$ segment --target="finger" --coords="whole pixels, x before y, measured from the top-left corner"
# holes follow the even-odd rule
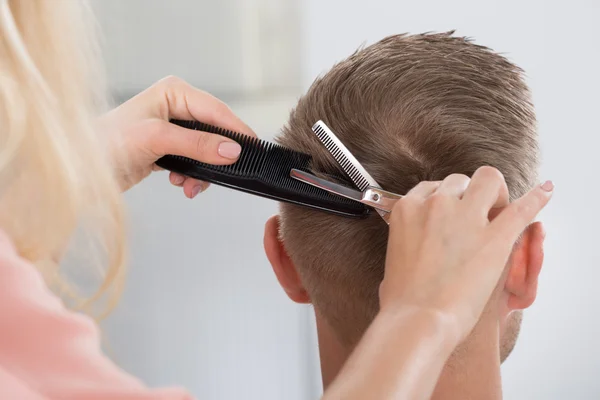
[[[422,181],[407,193],[407,196],[410,196],[426,198],[430,196],[434,192],[435,192],[440,185],[442,181]]]
[[[490,213],[490,209],[506,207],[509,203],[509,192],[504,177],[500,171],[495,168],[486,166],[478,169],[473,175],[470,183],[463,197],[463,201],[468,202],[473,210],[478,209],[486,216]]]
[[[203,181],[188,177],[185,177],[185,180],[182,186],[183,187],[190,186],[193,188],[198,185],[202,187],[200,191],[200,192],[204,192],[205,191],[210,187],[210,183],[208,182]]]
[[[169,177],[170,182],[175,186],[182,187],[184,182],[186,178],[182,175],[174,172],[170,172]]]
[[[193,179],[186,179],[183,185],[184,194],[189,198],[192,199],[204,191],[208,188],[208,183],[200,181]]]
[[[170,154],[182,156],[194,159],[204,163],[219,165],[231,164],[237,160],[241,151],[241,146],[236,142],[223,136],[181,127],[163,120],[153,120],[154,127],[146,132],[142,140],[147,141],[146,147],[155,154],[157,159],[165,155]]]
[[[461,174],[452,174],[443,180],[438,188],[435,193],[438,193],[444,195],[462,198],[463,195],[469,184],[470,180],[468,176]]]
[[[173,77],[169,77],[164,79],[157,84],[158,90],[165,91],[162,97],[166,103],[168,115],[163,116],[165,120],[173,118],[178,119],[201,121],[208,124],[235,131],[256,137],[256,135],[240,118],[236,116],[226,104],[208,93],[191,86],[181,79]]]
[[[169,177],[170,182],[174,185],[180,187],[184,187],[184,194],[186,190],[185,188],[189,188],[187,191],[190,195],[195,192],[195,187],[200,185],[201,189],[197,193],[205,191],[210,185],[209,183],[185,176],[174,172],[170,172]]]
[[[506,241],[506,243],[512,245],[523,231],[533,220],[537,215],[548,203],[552,195],[554,188],[552,182],[548,181],[546,183],[537,186],[525,195],[508,206],[497,216],[491,224],[491,233],[500,240]]]

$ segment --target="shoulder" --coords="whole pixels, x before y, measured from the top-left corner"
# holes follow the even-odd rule
[[[146,387],[139,380],[123,371],[101,352],[100,334],[96,325],[89,317],[67,310],[60,300],[46,286],[41,275],[32,263],[19,256],[16,248],[7,234],[0,229],[0,387],[15,395],[10,398],[31,399],[52,398],[157,400],[191,400],[191,396],[182,390],[172,389],[153,390]],[[39,397],[17,395],[17,390],[29,390],[34,388]],[[11,375],[3,374],[3,363],[9,359]]]

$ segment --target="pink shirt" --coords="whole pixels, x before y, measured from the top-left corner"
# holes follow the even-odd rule
[[[0,400],[69,400],[73,399],[82,400],[190,400],[191,396],[178,389],[150,390],[138,380],[122,371],[102,353],[98,328],[90,318],[67,310],[62,303],[46,286],[39,272],[28,262],[19,257],[14,247],[4,233],[0,231]]]

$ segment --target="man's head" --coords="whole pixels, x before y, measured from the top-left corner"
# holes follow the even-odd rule
[[[393,35],[356,52],[316,81],[299,101],[278,141],[284,146],[313,155],[313,171],[343,174],[339,166],[311,131],[312,124],[321,119],[326,123],[384,189],[401,194],[406,193],[419,182],[441,180],[452,173],[471,175],[480,165],[496,166],[504,175],[512,198],[519,198],[536,183],[538,150],[534,111],[520,69],[490,50],[449,34]],[[267,254],[283,287],[294,301],[313,303],[318,314],[323,317],[342,345],[350,348],[358,341],[378,310],[378,289],[383,277],[388,227],[376,214],[364,220],[348,219],[282,203],[280,219],[273,219],[267,224],[265,243]],[[520,323],[520,316],[509,311],[525,308],[533,301],[541,259],[534,256],[540,252],[543,235],[539,226],[528,229],[515,250],[503,289],[502,328],[506,330],[501,346],[505,357],[512,348]]]

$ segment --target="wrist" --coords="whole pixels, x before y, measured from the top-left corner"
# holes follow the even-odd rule
[[[415,331],[428,336],[433,339],[441,350],[450,354],[460,342],[462,338],[460,327],[457,318],[450,314],[444,313],[436,309],[410,305],[395,305],[382,308],[375,319],[381,320],[392,329],[395,327],[405,327],[400,331],[404,332],[407,325],[413,326]]]

